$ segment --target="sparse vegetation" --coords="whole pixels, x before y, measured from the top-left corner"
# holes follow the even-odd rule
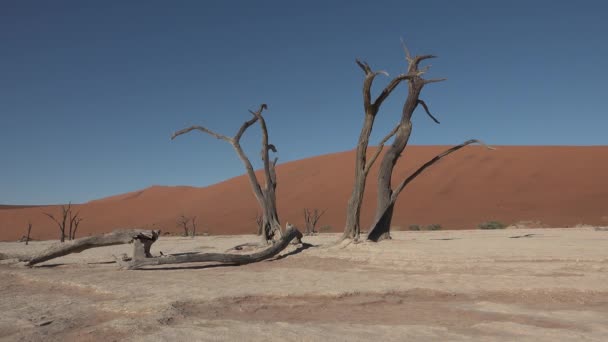
[[[502,229],[506,228],[506,224],[503,223],[498,221],[488,221],[480,224],[478,226],[479,229],[488,229],[486,230],[495,229]]]
[[[441,230],[442,228],[443,227],[439,224],[429,224],[431,225],[427,225],[424,230],[434,231],[437,230]]]
[[[319,220],[326,210],[321,211],[320,213],[318,209],[311,210],[306,208],[304,210],[305,225],[306,223],[305,235],[313,235],[316,233],[315,228]]]
[[[439,224],[428,224],[430,225],[422,226],[417,224],[413,224],[409,226],[409,230],[412,231],[432,231],[441,230],[442,228],[443,227]]]
[[[333,231],[333,227],[329,225],[325,225],[319,228],[319,232],[321,232],[325,233]]]
[[[182,235],[186,237],[189,236],[194,237],[196,232],[196,216],[192,217],[189,217],[182,214],[178,219],[177,222],[177,226],[182,228],[184,232],[183,233]],[[192,228],[190,230],[189,224],[191,224]]]

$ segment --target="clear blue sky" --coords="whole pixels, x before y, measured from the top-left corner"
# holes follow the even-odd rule
[[[474,136],[495,145],[608,145],[607,85],[608,73],[608,6],[605,1],[129,1],[54,1],[0,0],[0,143],[2,147],[0,170],[0,204],[31,204],[81,202],[159,184],[205,186],[245,172],[229,144],[195,132],[170,142],[172,131],[197,123],[230,136],[261,102],[268,103],[267,117],[272,141],[278,146],[280,162],[354,148],[363,118],[361,93],[362,73],[353,61],[358,57],[394,76],[406,68],[399,39],[404,37],[412,53],[437,53],[429,77],[448,77],[448,81],[427,86],[422,95],[442,124],[436,126],[421,112],[416,113],[411,144],[456,144]],[[377,141],[397,122],[406,86],[398,88],[379,116],[372,140]],[[258,167],[259,128],[255,125],[242,141]],[[389,79],[379,77],[377,90]]]

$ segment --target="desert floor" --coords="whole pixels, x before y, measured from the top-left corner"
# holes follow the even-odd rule
[[[32,269],[3,261],[0,267],[0,340],[47,341],[111,341],[116,340],[149,341],[169,340],[284,341],[378,341],[429,340],[539,341],[572,340],[605,341],[608,337],[608,231],[569,229],[513,229],[489,231],[394,232],[394,240],[373,244],[334,245],[338,234],[323,234],[303,239],[314,246],[304,249],[291,246],[275,259],[245,266],[228,266],[184,264],[176,266],[134,271],[118,270],[112,256],[132,252],[129,245],[99,248],[53,260]],[[258,241],[254,235],[185,238],[163,237],[153,246],[153,254],[164,253],[224,251],[238,244]],[[27,246],[22,243],[0,243],[0,252],[19,252],[42,249],[52,242],[34,242]]]

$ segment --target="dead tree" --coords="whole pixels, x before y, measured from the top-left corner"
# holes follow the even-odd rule
[[[316,233],[315,229],[318,221],[325,212],[326,210],[321,211],[320,213],[318,209],[314,209],[314,211],[313,211],[306,208],[304,210],[304,217],[306,226],[305,235],[312,235]]]
[[[274,244],[257,253],[249,254],[207,253],[203,254],[191,253],[153,257],[150,251],[152,245],[160,236],[160,230],[129,229],[125,230],[116,230],[110,233],[82,238],[65,243],[56,243],[45,250],[37,253],[25,254],[0,254],[0,260],[16,259],[31,266],[63,256],[74,253],[79,253],[88,249],[121,244],[134,243],[133,257],[129,258],[125,256],[116,260],[122,268],[131,269],[138,269],[150,265],[176,264],[198,262],[216,262],[239,265],[261,261],[272,257],[284,250],[294,238],[298,240],[303,236],[297,228],[288,224],[284,235]]]
[[[387,205],[383,208],[381,213],[377,214],[374,222],[368,234],[368,240],[376,242],[385,239],[390,239],[390,225],[395,204],[398,196],[406,186],[418,176],[426,169],[444,157],[470,144],[479,144],[489,149],[494,149],[494,148],[486,145],[478,139],[472,139],[453,147],[432,158],[424,164],[413,173],[401,182],[396,188],[391,191],[391,195]]]
[[[28,226],[27,233],[25,241],[25,245],[28,245],[30,240],[30,237],[32,226],[31,222],[28,222]]]
[[[116,230],[110,233],[100,235],[81,238],[65,243],[55,243],[45,250],[38,253],[28,254],[0,254],[0,260],[5,259],[17,259],[20,261],[25,261],[30,266],[59,257],[74,253],[79,253],[87,249],[114,245],[130,243],[136,238],[146,239],[151,242],[144,246],[145,255],[152,257],[149,252],[151,244],[160,236],[160,230],[127,229],[129,230]]]
[[[191,219],[188,217],[184,215],[182,215],[178,218],[177,222],[177,226],[182,228],[184,231],[183,236],[189,236],[190,234],[188,225]]]
[[[172,140],[179,136],[197,130],[208,134],[216,138],[230,143],[245,166],[250,183],[254,194],[263,213],[263,231],[262,238],[265,243],[281,237],[281,228],[276,205],[276,175],[275,168],[278,158],[276,158],[272,161],[269,160],[269,152],[277,152],[276,147],[268,142],[268,134],[266,122],[262,114],[263,110],[267,109],[267,105],[263,103],[257,111],[249,111],[254,116],[250,120],[243,123],[234,137],[229,137],[210,130],[202,126],[193,126],[177,131],[172,136]],[[262,147],[261,156],[264,167],[264,171],[265,185],[262,187],[256,176],[252,165],[249,159],[245,154],[240,144],[240,140],[245,131],[257,121],[260,125],[262,133]]]
[[[196,234],[196,216],[193,216],[191,220],[192,228],[191,233],[191,237],[194,238]]]
[[[427,115],[439,125],[439,121],[431,114],[426,103],[419,98],[423,87],[428,84],[443,81],[446,79],[425,79],[421,77],[429,70],[429,66],[421,68],[419,66],[422,61],[437,57],[432,55],[411,56],[407,47],[403,44],[404,51],[408,65],[408,94],[403,107],[401,118],[396,127],[394,141],[384,155],[379,169],[377,186],[378,192],[375,221],[368,234],[368,240],[377,241],[384,239],[390,239],[390,228],[394,206],[397,197],[405,185],[410,182],[413,178],[406,179],[407,183],[393,190],[391,183],[392,175],[395,166],[407,144],[412,130],[411,117],[418,106],[422,107]],[[443,157],[471,143],[480,142],[476,140],[471,140],[443,153],[427,165],[427,163],[421,170],[414,173],[414,178],[424,169]]]
[[[74,216],[72,213],[70,208],[69,213],[69,226],[68,237],[69,241],[74,239],[77,227],[81,220],[78,216],[79,216],[79,212],[77,212]]]
[[[79,217],[76,216],[73,222],[73,231],[72,229],[70,240],[72,240],[76,239],[76,233],[80,223],[82,222],[83,218]]]
[[[43,213],[51,219],[57,224],[60,231],[60,242],[64,242],[65,241],[66,233],[66,225],[68,222],[68,217],[71,217],[71,202],[67,204],[69,205],[62,205],[61,208],[62,211],[61,216],[62,214],[61,220],[56,219],[52,214],[48,213]],[[71,221],[70,219],[70,223],[71,225]]]
[[[374,122],[382,104],[400,83],[415,76],[409,73],[401,74],[393,78],[376,98],[372,100],[371,90],[373,82],[376,76],[380,74],[389,75],[384,71],[373,71],[367,63],[356,59],[357,65],[363,70],[365,77],[363,83],[363,93],[364,121],[357,144],[355,166],[355,177],[352,191],[348,202],[345,229],[342,239],[349,239],[358,240],[360,235],[360,216],[367,175],[382,150],[384,145],[396,132],[398,127],[396,127],[381,140],[377,149],[368,162],[367,157],[367,151],[371,132],[373,128]]]
[[[285,233],[272,245],[259,252],[250,254],[212,253],[181,253],[177,255],[171,255],[156,257],[146,257],[141,251],[147,242],[147,237],[143,236],[136,238],[134,242],[134,257],[130,259],[117,260],[122,268],[127,269],[139,269],[147,266],[180,264],[185,263],[210,262],[216,262],[234,265],[242,265],[257,262],[268,259],[278,254],[288,246],[293,239],[300,240],[302,235],[297,228],[288,224]]]

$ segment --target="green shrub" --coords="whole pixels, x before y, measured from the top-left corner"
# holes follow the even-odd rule
[[[425,230],[433,231],[436,230],[441,230],[442,228],[443,227],[439,224],[430,224],[425,227]]]
[[[409,228],[410,231],[418,231],[422,230],[420,225],[414,224],[412,225],[410,225]]]
[[[478,225],[478,228],[481,229],[502,229],[506,228],[506,225],[504,223],[497,221],[487,221],[489,222],[484,222]]]

